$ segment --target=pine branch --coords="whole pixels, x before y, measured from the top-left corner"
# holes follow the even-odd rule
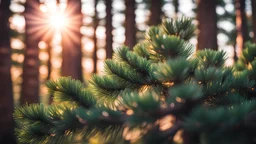
[[[68,102],[74,104],[81,105],[79,106],[84,106],[85,108],[89,108],[95,105],[96,101],[91,91],[87,89],[84,89],[84,87],[82,83],[80,81],[69,78],[71,77],[64,78],[66,77],[62,77],[55,81],[51,80],[49,80],[46,84],[47,88],[48,86],[49,91],[54,97],[54,102],[58,103],[61,102]]]
[[[133,84],[138,86],[141,85],[146,84],[146,83],[143,78],[144,78],[141,74],[136,72],[136,70],[132,69],[129,65],[115,61],[111,60],[106,60],[105,63],[105,70],[108,75],[115,75],[126,81],[130,83],[131,86]]]
[[[135,45],[133,49],[136,54],[142,57],[147,59],[148,61],[150,58],[150,51],[149,53],[150,48],[148,47],[150,47],[150,43],[149,42],[145,40],[145,41],[142,42]]]
[[[211,66],[214,67],[222,68],[224,65],[226,58],[226,53],[223,51],[216,51],[208,49],[203,50],[199,51],[196,54],[196,58],[197,58],[199,62],[198,65],[202,67],[207,68]]]
[[[162,61],[168,59],[173,59],[181,56],[188,57],[193,53],[193,45],[192,45],[188,43],[176,36],[165,35],[161,35],[157,37],[156,37],[154,41],[152,41],[152,47],[153,47],[150,53],[152,56],[151,58],[155,60]]]
[[[46,107],[41,104],[34,104],[30,105],[27,105],[16,109],[14,115],[16,119],[15,120],[17,124],[16,133],[17,136],[20,141],[26,143],[44,143],[60,141],[64,141],[68,138],[71,137],[70,133],[72,130],[72,126],[74,130],[74,125],[72,124],[75,124],[74,118],[76,118],[67,107],[63,106],[54,106]],[[79,125],[78,127],[75,128],[79,128]]]
[[[90,80],[90,84],[86,89],[81,82],[68,78],[61,78],[55,81],[46,82],[50,92],[54,97],[55,105],[45,106],[41,104],[27,105],[16,109],[14,115],[17,126],[16,131],[17,136],[20,142],[25,143],[81,143],[92,138],[97,138],[101,140],[100,142],[118,143],[125,141],[123,134],[127,130],[140,129],[137,139],[137,143],[168,143],[173,142],[173,138],[178,130],[182,130],[195,133],[195,141],[201,143],[226,143],[231,141],[238,143],[250,143],[254,142],[255,118],[256,104],[255,97],[256,45],[248,45],[234,67],[226,68],[224,65],[226,58],[225,53],[211,50],[205,50],[197,52],[195,56],[192,56],[194,48],[188,41],[192,36],[195,28],[192,24],[192,19],[182,18],[175,20],[173,19],[165,21],[160,27],[152,27],[148,30],[142,43],[136,45],[133,51],[124,46],[117,49],[114,54],[113,60],[106,60],[104,68],[105,72],[102,76],[94,75]],[[172,119],[167,121],[172,127],[165,130],[160,129],[160,122],[171,115],[176,120],[175,124]],[[236,141],[237,136],[240,141]]]
[[[179,19],[172,19],[164,21],[162,25],[162,28],[165,33],[169,35],[174,35],[180,37],[181,39],[188,40],[194,35],[195,27],[192,23],[192,20],[194,19],[188,18],[183,17]]]
[[[239,125],[244,127],[246,123],[244,121],[251,112],[255,111],[256,105],[255,101],[247,101],[247,102],[240,104],[234,105],[231,107],[221,107],[213,109],[208,109],[198,108],[193,111],[189,117],[185,119],[185,121],[184,125],[187,130],[196,132],[203,131],[215,131],[221,129],[223,130],[223,133],[226,129],[228,131],[233,128],[237,127]],[[216,117],[213,120],[212,116]]]
[[[172,82],[175,84],[176,82],[180,82],[185,80],[189,74],[188,71],[190,67],[190,62],[184,58],[182,57],[175,59],[169,59],[165,62],[164,63],[160,63],[153,65],[153,75],[155,78],[156,79],[162,82]]]

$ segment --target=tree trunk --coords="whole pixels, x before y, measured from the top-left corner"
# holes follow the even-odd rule
[[[80,29],[82,25],[82,19],[83,17],[81,11],[81,0],[68,0],[66,10],[67,15],[69,23],[65,30],[62,30],[62,45],[63,49],[62,54],[62,76],[70,76],[75,79],[77,79],[81,81],[83,81],[82,74],[82,70],[81,61],[82,57],[81,40],[82,36],[80,32]]]
[[[162,7],[162,0],[151,0],[151,5],[150,9],[151,13],[149,24],[150,25],[157,25],[161,24],[161,20],[163,19],[161,19],[162,13],[163,13],[161,9]]]
[[[179,0],[173,0],[173,3],[175,11],[175,17],[177,18],[178,17],[179,7]]]
[[[52,49],[52,44],[51,46],[52,40],[52,36],[50,36],[50,37],[47,41],[46,39],[47,49],[48,58],[47,65],[48,72],[47,74],[46,81],[50,80],[51,79],[52,67],[52,62],[51,64],[52,56],[52,51],[51,53]],[[49,94],[49,97],[48,101],[49,99],[48,103],[50,104],[52,103],[53,95],[51,94]]]
[[[113,37],[112,33],[113,29],[112,22],[112,0],[107,0],[105,1],[106,7],[106,54],[107,58],[112,58],[113,50],[112,45],[113,41]]]
[[[251,0],[252,12],[253,26],[252,24],[253,28],[253,34],[254,32],[253,42],[256,43],[256,1],[255,0]]]
[[[245,43],[249,38],[248,31],[246,15],[245,10],[245,0],[236,0],[236,25],[237,33],[236,44],[237,42],[236,49],[236,57],[240,57],[241,54]]]
[[[136,43],[136,26],[135,17],[136,19],[135,12],[135,4],[136,4],[135,0],[125,0],[126,9],[125,12],[125,29],[126,27],[125,33],[125,37],[126,37],[125,41],[125,45],[126,45],[130,48],[132,49],[133,47]]]
[[[39,56],[38,58],[39,52],[38,44],[39,42],[39,37],[34,34],[36,33],[32,33],[33,29],[37,26],[36,23],[39,1],[26,1],[25,8],[24,16],[26,21],[26,38],[25,43],[26,41],[26,47],[24,53],[23,73],[22,77],[23,81],[22,83],[21,98],[21,104],[30,103],[35,103],[39,102]]]
[[[217,23],[216,4],[216,0],[198,0],[198,10],[197,19],[199,23],[198,26],[199,31],[198,40],[197,50],[201,50],[206,48],[218,50],[217,39]]]
[[[94,0],[94,14],[95,12],[93,19],[94,17],[93,25],[94,29],[93,40],[94,45],[93,58],[93,66],[94,68],[93,73],[97,73],[97,59],[98,61],[97,54],[97,49],[98,51],[97,47],[98,49],[97,44],[97,37],[96,32],[98,25],[99,21],[98,19],[97,8],[98,0]]]
[[[6,0],[1,2],[0,3],[0,34],[0,95],[0,116],[1,114],[0,123],[0,143],[3,144],[13,144],[15,143],[14,130],[14,126],[12,114],[13,112],[13,102],[12,83],[10,70],[11,66],[11,60],[10,56],[11,52],[10,43],[10,38],[8,21],[10,14],[9,6],[10,4],[10,0]]]
[[[47,67],[48,71],[47,75],[46,80],[50,80],[51,79],[52,65],[51,61],[52,59],[52,45],[53,37],[54,33],[51,33],[49,36],[42,40],[46,41],[45,42],[47,46],[46,49],[48,50],[46,51],[48,55]]]
[[[47,52],[48,56],[47,67],[48,71],[46,80],[50,80],[51,78],[52,66],[51,59],[52,61],[51,49],[52,51],[51,42],[47,42]]]

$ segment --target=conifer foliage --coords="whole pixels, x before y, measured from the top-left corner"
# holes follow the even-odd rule
[[[139,43],[131,50],[125,46],[118,48],[115,52],[113,58],[105,61],[104,74],[92,76],[87,87],[78,81],[62,77],[55,81],[51,80],[47,84],[50,93],[54,96],[52,105],[46,106],[42,104],[25,105],[16,109],[14,115],[17,126],[16,133],[18,140],[22,143],[86,143],[93,139],[100,139],[100,143],[133,143],[152,144],[157,143],[161,144],[181,142],[185,143],[219,144],[234,143],[256,143],[254,131],[256,127],[255,118],[256,102],[254,98],[255,93],[256,53],[256,44],[248,44],[240,59],[234,67],[224,67],[225,55],[224,51],[204,50],[193,53],[194,47],[188,41],[193,35],[195,28],[192,23],[192,19],[184,18],[166,20],[159,27],[153,26],[145,33],[145,40]],[[181,141],[177,139],[180,135]]]

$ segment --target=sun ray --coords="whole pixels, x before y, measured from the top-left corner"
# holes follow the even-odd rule
[[[81,25],[82,21],[82,17],[81,15],[77,15],[75,14],[78,9],[77,10],[78,5],[76,3],[72,3],[72,5],[66,6],[65,9],[55,3],[53,3],[50,5],[45,4],[41,3],[39,6],[35,4],[32,6],[40,9],[40,11],[34,11],[26,15],[29,20],[27,23],[28,23],[33,26],[33,27],[27,32],[32,34],[36,37],[40,37],[41,40],[48,40],[53,38],[53,36],[56,32],[60,32],[62,34],[63,40],[70,45],[72,45],[76,43],[81,43],[78,33],[80,33],[80,29],[77,28],[82,26]]]

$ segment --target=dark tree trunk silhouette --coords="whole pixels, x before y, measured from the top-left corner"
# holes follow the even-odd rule
[[[248,32],[247,21],[245,10],[245,0],[236,0],[235,7],[236,5],[236,27],[237,33],[236,44],[237,42],[236,49],[236,56],[237,58],[241,55],[242,51],[243,48],[245,43],[249,38]]]
[[[26,1],[25,8],[24,16],[26,21],[26,38],[25,43],[26,41],[26,47],[24,53],[23,73],[22,77],[23,81],[22,83],[21,98],[21,104],[30,103],[34,103],[39,102],[39,56],[38,58],[39,50],[38,45],[39,41],[39,37],[33,31],[33,29],[37,26],[36,24],[36,20],[39,15],[39,11],[38,8],[39,4],[39,0],[33,1],[28,0],[30,1]]]
[[[173,0],[173,2],[175,13],[175,17],[179,16],[178,15],[179,9],[179,0]]]
[[[48,60],[46,65],[47,65],[48,72],[47,75],[46,80],[50,80],[51,79],[52,65],[51,61],[52,59],[52,42],[54,33],[51,33],[48,37],[44,39],[45,42],[47,46],[46,49],[48,51],[46,51],[48,55]]]
[[[12,83],[10,71],[11,65],[11,59],[10,57],[11,53],[10,42],[9,25],[8,20],[10,15],[10,11],[9,9],[10,1],[6,0],[1,2],[0,3],[0,55],[0,106],[0,116],[1,114],[0,123],[0,143],[3,144],[13,144],[15,143],[14,130],[14,126],[12,114],[13,112],[13,102]]]
[[[198,26],[199,31],[198,40],[197,50],[201,50],[206,48],[218,50],[217,39],[217,23],[216,4],[216,0],[198,0],[198,10],[197,19],[199,23]]]
[[[157,25],[161,24],[162,20],[161,18],[162,14],[163,13],[161,9],[162,7],[162,2],[163,4],[162,0],[151,0],[151,4],[150,8],[151,14],[149,22],[149,25]]]
[[[254,32],[253,42],[256,43],[256,1],[255,0],[251,0],[251,4],[252,8],[251,6],[252,10],[252,14],[253,26],[253,34]]]
[[[93,40],[94,45],[93,58],[93,66],[94,68],[93,73],[97,73],[97,59],[98,61],[97,54],[97,49],[98,51],[97,46],[97,37],[96,32],[98,25],[99,22],[98,17],[97,8],[98,0],[95,0],[94,3],[94,14],[95,12],[94,17],[93,25],[94,29]]]
[[[112,0],[107,0],[106,2],[105,0],[106,8],[106,54],[107,58],[112,58],[113,50],[112,45],[113,41],[113,37],[112,33],[113,29],[112,22]]]
[[[51,64],[52,56],[52,51],[51,53],[52,49],[52,44],[51,46],[52,40],[52,36],[50,36],[50,37],[47,41],[46,39],[47,47],[47,52],[48,56],[47,67],[48,70],[46,80],[47,81],[51,79],[52,67],[52,62]],[[51,94],[49,94],[49,98],[48,101],[49,99],[48,103],[51,104],[52,102],[53,95]]]
[[[69,23],[69,26],[66,27],[66,30],[62,31],[62,45],[63,49],[62,54],[62,69],[61,67],[62,76],[70,76],[75,79],[81,80],[82,81],[83,80],[82,75],[82,70],[81,61],[82,57],[81,40],[82,34],[81,36],[80,29],[82,25],[82,16],[83,18],[81,11],[81,0],[68,0],[66,10],[67,15]]]
[[[51,79],[52,65],[51,61],[52,59],[51,51],[52,49],[51,45],[51,41],[48,41],[47,46],[48,46],[47,49],[48,56],[47,67],[48,71],[46,80],[50,80]]]
[[[125,12],[125,37],[126,37],[125,41],[125,45],[126,45],[130,48],[132,49],[133,47],[136,43],[136,26],[135,17],[136,19],[135,12],[135,7],[136,3],[135,0],[125,0],[126,9]]]

